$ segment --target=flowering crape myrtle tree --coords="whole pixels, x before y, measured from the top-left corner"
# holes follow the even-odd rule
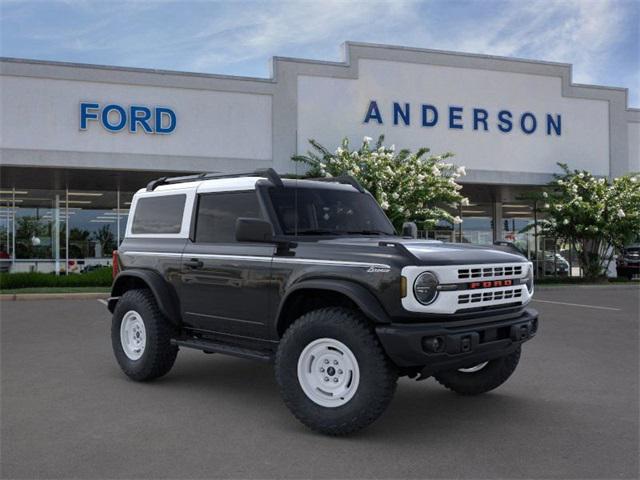
[[[541,210],[547,217],[541,224],[541,233],[570,243],[578,253],[578,259],[585,276],[592,279],[604,275],[613,256],[614,251],[635,240],[640,233],[640,175],[634,174],[623,176],[609,181],[603,178],[597,178],[585,171],[570,170],[566,164],[558,163],[564,173],[556,177],[547,190],[542,193],[544,205]]]
[[[450,153],[428,157],[429,148],[422,148],[413,153],[405,149],[396,152],[394,145],[386,148],[383,144],[384,138],[382,134],[374,146],[370,137],[365,137],[359,149],[351,151],[348,138],[344,138],[340,146],[333,153],[313,139],[308,140],[314,149],[306,155],[293,157],[293,161],[302,162],[310,167],[308,175],[314,177],[331,177],[343,175],[350,175],[357,179],[376,199],[395,226],[399,231],[404,221],[414,221],[426,229],[434,226],[441,219],[458,225],[462,220],[457,216],[453,216],[438,205],[446,204],[457,205],[468,205],[468,200],[460,192],[462,187],[455,181],[466,173],[464,167],[458,167],[445,161],[454,155]]]

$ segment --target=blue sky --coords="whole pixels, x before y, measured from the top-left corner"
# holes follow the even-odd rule
[[[640,107],[640,0],[412,1],[306,1],[292,2],[224,1],[128,1],[67,0],[55,1],[0,0],[1,41],[0,52],[2,56],[263,77],[269,77],[269,58],[275,55],[327,60],[342,60],[340,44],[346,40],[390,44],[565,62],[574,64],[574,82],[628,87],[631,106]]]

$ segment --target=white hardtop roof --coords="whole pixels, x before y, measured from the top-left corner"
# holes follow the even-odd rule
[[[235,177],[233,178],[226,178],[203,180],[189,182],[161,185],[155,188],[152,192],[168,192],[190,190],[216,188],[227,190],[244,190],[254,188],[257,181],[264,177]],[[136,193],[140,194],[147,193],[153,193],[151,192],[147,192],[146,187],[141,189]]]
[[[239,177],[212,179],[180,183],[161,185],[157,187],[152,191],[147,191],[145,187],[137,191],[136,195],[152,194],[157,193],[183,192],[186,190],[196,190],[200,192],[230,191],[239,190],[247,190],[254,189],[256,184],[260,180],[265,180],[265,177],[255,176]],[[297,184],[301,187],[312,187],[328,189],[352,191],[357,191],[352,185],[335,182],[331,182],[301,179],[283,179],[283,183],[288,187],[293,187]]]

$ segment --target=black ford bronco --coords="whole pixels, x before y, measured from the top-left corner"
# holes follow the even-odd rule
[[[191,348],[274,363],[277,382],[286,405],[300,421],[315,430],[332,435],[348,434],[368,425],[381,415],[392,399],[399,375],[421,380],[432,376],[445,387],[464,395],[476,395],[496,388],[506,381],[518,365],[522,344],[537,332],[537,312],[526,307],[533,294],[533,269],[523,256],[489,248],[399,237],[374,198],[351,177],[311,180],[283,179],[271,169],[247,175],[219,176],[208,174],[155,180],[133,197],[124,241],[114,256],[114,281],[108,307],[113,314],[111,337],[115,356],[122,370],[134,380],[147,381],[164,375],[173,367],[179,348]]]

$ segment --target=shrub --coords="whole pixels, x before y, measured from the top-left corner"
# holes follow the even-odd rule
[[[0,289],[14,289],[34,287],[86,287],[109,286],[112,284],[112,272],[110,267],[103,267],[86,273],[65,275],[57,275],[50,273],[29,272],[19,273],[0,273]]]
[[[446,161],[453,154],[429,155],[429,148],[422,148],[413,153],[405,149],[397,151],[394,146],[387,147],[383,146],[384,136],[381,135],[374,146],[370,137],[364,137],[363,142],[358,149],[352,149],[347,138],[343,139],[341,146],[332,152],[314,140],[309,140],[313,150],[304,155],[292,156],[293,161],[304,163],[310,167],[308,175],[312,177],[334,177],[346,174],[354,177],[372,194],[399,231],[404,221],[415,221],[424,229],[432,227],[441,219],[455,224],[463,222],[460,218],[452,215],[438,205],[468,205],[468,200],[460,192],[462,187],[455,181],[466,173],[464,167],[458,167]]]
[[[542,212],[546,214],[546,219],[540,222],[541,232],[548,237],[557,238],[572,245],[578,254],[578,260],[585,276],[590,279],[604,276],[615,250],[620,250],[628,243],[634,241],[640,233],[640,175],[630,174],[611,180],[604,178],[597,178],[587,171],[570,170],[566,164],[559,163],[563,173],[555,178],[547,190],[542,193]]]

